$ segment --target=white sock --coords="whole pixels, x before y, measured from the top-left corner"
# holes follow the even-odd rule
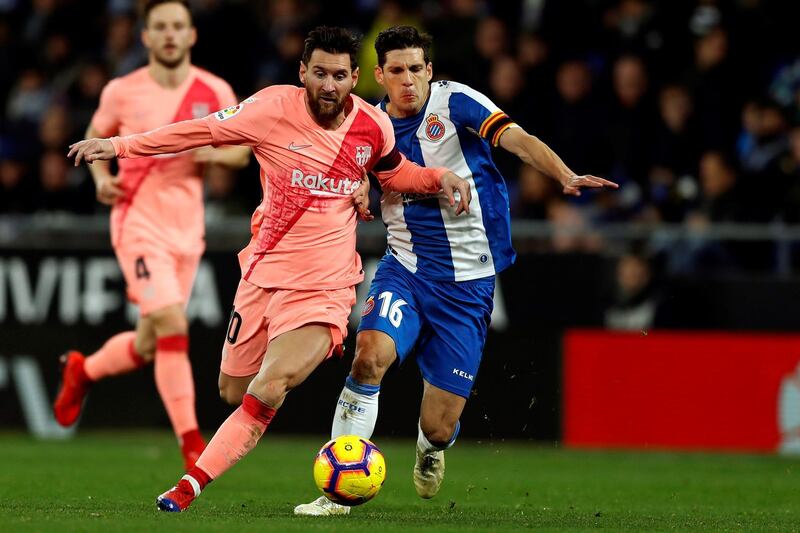
[[[199,496],[201,492],[200,484],[195,478],[188,474],[187,474],[180,478],[186,480],[189,482],[193,489],[195,497]]]
[[[430,442],[422,430],[420,425],[418,422],[418,433],[417,448],[424,453],[427,453],[433,451],[442,451],[451,447],[455,442],[460,430],[460,422],[457,422],[454,432],[450,439],[444,447],[435,445]]]
[[[378,414],[378,401],[380,386],[361,384],[355,381],[352,377],[348,376],[337,403],[332,425],[331,437],[336,438],[343,435],[357,435],[368,439],[372,437]]]

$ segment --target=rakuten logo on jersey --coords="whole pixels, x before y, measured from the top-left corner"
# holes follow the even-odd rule
[[[292,186],[303,187],[309,189],[312,194],[335,196],[352,194],[361,184],[361,180],[352,180],[348,178],[332,178],[323,176],[321,173],[305,175],[299,168],[292,171],[292,178],[291,182]]]

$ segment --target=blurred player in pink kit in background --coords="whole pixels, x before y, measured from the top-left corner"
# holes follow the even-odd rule
[[[139,305],[140,317],[135,330],[116,334],[97,352],[87,357],[76,351],[65,353],[62,387],[54,405],[55,418],[64,426],[73,425],[80,414],[85,396],[92,383],[104,378],[129,372],[153,361],[156,385],[180,444],[186,470],[191,469],[205,446],[196,418],[194,385],[188,351],[188,325],[185,311],[200,258],[204,250],[203,169],[206,163],[217,163],[233,168],[246,167],[250,151],[244,146],[183,153],[166,157],[119,161],[119,175],[111,175],[109,163],[101,162],[90,167],[96,186],[98,200],[111,206],[111,241],[126,281],[129,300]],[[86,133],[87,138],[143,132],[171,123],[203,116],[236,103],[236,98],[230,86],[223,80],[190,64],[190,51],[197,37],[187,2],[175,0],[151,0],[144,6],[142,40],[149,53],[148,65],[109,83],[102,92],[100,104]]]
[[[219,429],[195,465],[176,486],[157,498],[158,509],[173,512],[184,511],[210,481],[220,476],[256,446],[289,391],[300,384],[325,359],[340,352],[351,308],[355,301],[355,285],[363,280],[361,261],[355,249],[357,216],[353,206],[354,197],[365,215],[366,194],[358,195],[367,172],[374,173],[384,189],[402,192],[433,193],[443,190],[456,214],[468,213],[471,196],[468,182],[443,168],[423,168],[407,160],[397,149],[390,119],[387,114],[350,94],[359,77],[356,62],[359,40],[345,29],[320,27],[308,33],[298,75],[304,87],[270,86],[239,104],[202,119],[183,122],[140,135],[82,141],[70,147],[76,163],[178,152],[207,145],[238,144],[252,146],[260,167],[264,196],[252,219],[252,241],[239,255],[242,274],[222,356],[219,393],[231,404],[241,404]]]

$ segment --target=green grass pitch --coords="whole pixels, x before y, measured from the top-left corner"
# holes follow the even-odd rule
[[[414,452],[413,442],[376,439],[387,458],[388,480],[375,500],[354,510],[348,517],[300,518],[292,516],[293,505],[319,496],[311,478],[311,461],[325,436],[294,438],[268,434],[255,451],[220,479],[211,484],[188,512],[177,514],[157,513],[154,498],[177,481],[181,462],[172,437],[164,432],[80,432],[73,441],[39,442],[17,433],[0,433],[0,530],[5,531],[228,531],[357,531],[383,533],[387,531],[494,531],[533,528],[554,531],[576,531],[600,528],[611,530],[707,530],[788,531],[800,529],[800,460],[773,456],[573,451],[522,443],[462,441],[447,453],[447,473],[442,491],[434,500],[421,500],[415,494],[411,480]]]

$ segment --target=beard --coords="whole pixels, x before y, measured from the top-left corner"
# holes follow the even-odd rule
[[[186,51],[173,58],[168,58],[157,52],[154,53],[153,56],[156,62],[169,69],[173,69],[179,66],[184,60],[186,56]]]
[[[309,106],[312,112],[317,119],[322,122],[332,122],[343,110],[346,96],[333,102],[327,101],[321,99],[321,92],[316,95],[307,90]]]

